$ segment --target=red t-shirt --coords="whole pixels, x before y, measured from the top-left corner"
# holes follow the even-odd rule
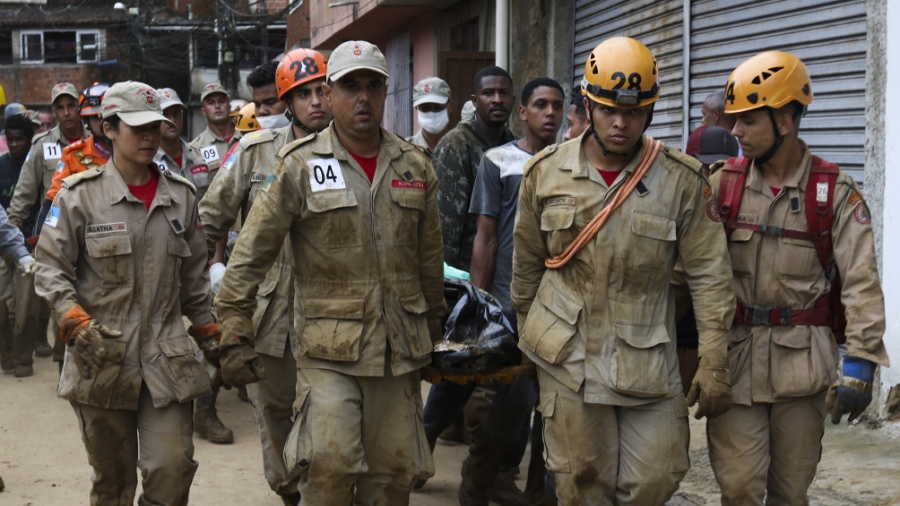
[[[183,156],[183,152],[182,155],[175,157],[173,159],[180,168],[182,165]]]
[[[781,188],[770,186],[770,188],[774,196],[776,196],[780,193],[781,189]]]
[[[65,136],[67,141],[69,145],[73,144],[82,140],[82,137],[70,138],[67,136]]]
[[[158,185],[158,174],[154,171],[150,171],[151,176],[148,182],[142,185],[128,185],[129,190],[133,195],[144,203],[148,212],[156,193]]]
[[[361,157],[353,153],[350,153],[353,158],[358,162],[363,169],[371,183],[373,182],[377,164],[377,154],[375,157],[367,158]]]
[[[611,187],[620,174],[622,169],[615,171],[608,171],[602,170],[598,168],[597,170],[604,180],[606,182],[607,186]]]

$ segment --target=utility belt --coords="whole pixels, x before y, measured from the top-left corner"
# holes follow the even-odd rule
[[[734,317],[734,323],[741,323],[751,325],[780,326],[831,326],[833,321],[830,305],[830,295],[825,295],[816,301],[815,305],[808,309],[795,309],[759,306],[748,304],[738,301]]]

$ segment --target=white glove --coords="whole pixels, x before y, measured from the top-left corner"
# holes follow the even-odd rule
[[[219,293],[226,268],[224,264],[220,263],[216,263],[211,266],[209,270],[210,280],[210,286],[213,293],[217,295]]]
[[[25,255],[18,260],[18,264],[23,270],[24,275],[33,275],[36,269],[36,262],[34,258],[30,255]]]

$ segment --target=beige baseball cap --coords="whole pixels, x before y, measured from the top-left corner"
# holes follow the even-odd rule
[[[451,91],[449,85],[442,79],[435,77],[427,77],[418,82],[413,89],[413,108],[425,103],[445,104],[451,99]]]
[[[69,83],[60,83],[53,86],[51,93],[51,103],[55,102],[58,97],[62,95],[67,95],[79,100],[79,94],[76,88],[73,84]]]
[[[130,126],[139,126],[158,121],[163,121],[175,126],[171,121],[161,114],[161,100],[155,89],[146,84],[134,81],[128,81],[115,84],[106,91],[101,103],[101,116],[105,119],[116,115],[125,123]]]
[[[219,93],[225,94],[226,98],[230,100],[230,96],[224,87],[218,83],[211,83],[206,85],[203,89],[201,93],[200,100],[202,101],[208,96],[212,94]]]
[[[351,72],[358,70],[372,70],[388,78],[390,77],[387,69],[385,57],[378,47],[366,41],[347,41],[338,46],[331,54],[328,60],[326,79],[336,81]]]
[[[182,108],[186,107],[180,99],[176,91],[170,88],[161,88],[156,90],[156,91],[159,96],[161,101],[160,110],[163,111],[169,107],[175,105],[181,106]]]

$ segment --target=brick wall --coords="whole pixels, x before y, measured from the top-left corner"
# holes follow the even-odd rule
[[[308,41],[310,37],[309,1],[304,1],[300,8],[287,16],[287,38],[286,45],[287,49],[293,49],[300,46],[301,41]]]

